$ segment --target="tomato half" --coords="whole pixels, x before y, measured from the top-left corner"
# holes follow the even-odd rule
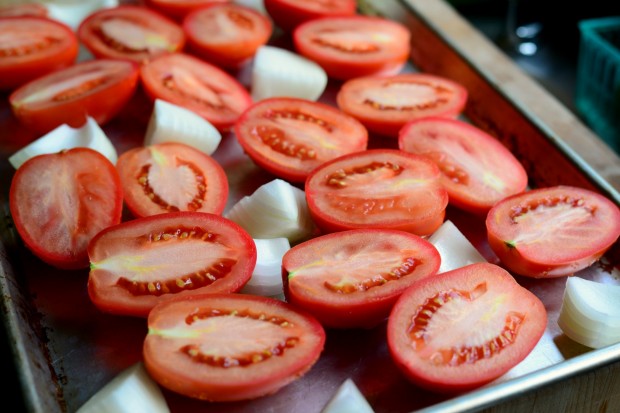
[[[96,120],[98,124],[103,125],[115,117],[131,98],[136,90],[139,72],[137,67],[133,62],[107,59],[85,61],[38,78],[16,89],[9,97],[12,110],[20,122],[30,129],[43,134],[63,124],[76,128],[84,124],[88,116]]]
[[[519,285],[509,273],[499,266],[487,263],[476,263],[418,281],[402,294],[394,306],[388,320],[387,333],[388,348],[394,361],[408,379],[419,386],[438,392],[461,392],[481,386],[501,376],[524,359],[535,347],[545,330],[547,323],[546,309],[538,297]]]
[[[415,281],[436,274],[441,262],[439,252],[431,243],[416,235],[407,232],[383,229],[359,229],[323,235],[297,245],[286,252],[282,259],[284,292],[288,302],[311,313],[326,327],[339,328],[374,327],[386,318],[399,295]]]
[[[441,180],[449,194],[450,203],[460,208],[483,216],[495,203],[508,196],[526,191],[528,181],[527,173],[522,165],[509,150],[495,138],[475,126],[459,120],[439,117],[426,117],[409,122],[400,130],[398,145],[401,150],[429,157],[437,164],[442,172]]]
[[[412,120],[429,116],[438,116],[456,118],[463,110],[467,102],[468,92],[462,85],[447,78],[424,73],[406,73],[385,77],[363,77],[347,81],[341,87],[337,95],[337,104],[340,109],[358,119],[366,126],[368,130],[379,135],[397,138],[400,130],[406,123]]]
[[[222,131],[226,130],[232,126],[238,118],[252,103],[252,99],[248,91],[237,80],[220,68],[190,55],[178,53],[158,57],[141,68],[141,81],[147,94],[152,100],[161,99],[186,108],[195,112],[210,122],[217,128]]]
[[[326,162],[314,170],[305,182],[305,191],[310,213],[317,224],[323,231],[330,232],[360,228],[385,228],[403,230],[419,235],[428,235],[434,232],[443,222],[449,194],[441,184],[439,167],[427,158],[398,150],[386,149],[370,149],[365,151],[345,155]]]
[[[11,181],[9,205],[14,224],[25,245],[41,260],[57,268],[68,269],[86,268],[88,266],[87,245],[98,232],[121,221],[123,199],[120,180],[113,164],[100,153],[88,148],[76,148],[56,153],[35,156],[20,166]]]
[[[169,142],[130,149],[119,156],[116,166],[123,186],[125,204],[135,217],[140,217],[175,211],[194,211],[221,214],[226,206],[228,194],[228,181],[224,170],[212,157],[188,145]]]
[[[16,88],[27,82],[54,71],[68,66],[74,63],[78,53],[78,39],[71,29],[62,23],[42,17],[22,16],[24,17],[0,17],[0,89],[8,90]]]
[[[180,22],[184,19],[183,18],[191,12],[197,9],[211,4],[224,3],[230,2],[232,0],[144,0],[144,4],[148,7],[155,10]]]
[[[161,14],[145,7],[126,5],[115,7],[103,8],[91,14],[80,25],[77,31],[79,39],[96,58],[127,59],[141,64],[149,61],[158,56],[163,54],[181,51],[185,43],[185,35],[180,25]]]
[[[259,101],[246,110],[236,123],[234,129],[236,137],[246,153],[261,167],[279,177],[292,182],[303,182],[311,171],[326,161],[350,153],[367,149],[368,133],[362,124],[352,117],[331,106],[318,102],[294,98],[271,98]]]
[[[330,77],[337,79],[344,80],[362,76],[377,75],[390,75],[398,73],[404,66],[409,56],[410,50],[410,31],[401,24],[391,20],[375,17],[357,15],[356,16],[328,17],[314,19],[302,24],[295,29],[293,35],[294,45],[297,52],[320,65]]]
[[[186,34],[190,50],[205,60],[218,66],[230,69],[236,69],[249,60],[255,54],[259,47],[267,43],[273,31],[271,20],[266,16],[250,8],[233,3],[218,3],[198,9],[188,14],[183,21],[183,28]]]
[[[589,266],[601,257],[616,241],[620,235],[620,210],[616,204],[598,193],[581,188],[569,186],[555,186],[532,190],[506,198],[495,205],[489,212],[486,219],[486,226],[489,245],[502,262],[509,270],[524,276],[549,278],[570,275]]]
[[[355,15],[357,10],[357,4],[356,0],[264,0],[265,9],[276,25],[285,31],[290,32],[304,22],[322,17]]]
[[[201,293],[231,293],[239,291],[251,277],[256,261],[256,247],[252,238],[237,224],[218,215],[198,212],[172,212],[143,218],[139,218],[106,228],[94,237],[87,248],[91,268],[88,280],[88,291],[92,302],[102,311],[118,314],[145,317],[157,303],[175,296],[186,296]]]
[[[325,330],[313,317],[281,301],[271,298],[241,294],[204,294],[184,298],[180,297],[160,304],[153,309],[148,318],[149,332],[144,341],[143,354],[146,369],[159,384],[175,392],[197,399],[224,402],[253,399],[274,393],[304,375],[317,361],[323,349],[325,341]]]
[[[32,2],[33,3],[18,3],[0,6],[0,17],[30,16],[47,17],[48,15],[48,9],[44,4]]]

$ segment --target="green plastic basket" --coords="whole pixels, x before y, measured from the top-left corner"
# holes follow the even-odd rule
[[[617,152],[620,152],[620,16],[583,20],[578,23],[581,37],[580,43],[575,102],[577,110],[589,127]]]

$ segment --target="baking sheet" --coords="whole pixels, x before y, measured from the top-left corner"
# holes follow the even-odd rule
[[[90,302],[86,290],[87,271],[60,271],[45,265],[23,248],[11,222],[7,198],[13,170],[6,158],[35,137],[13,119],[4,95],[0,107],[0,204],[3,216],[0,232],[0,290],[2,294],[2,312],[16,361],[28,409],[37,412],[73,412],[117,374],[140,359],[142,341],[146,333],[145,320],[101,314]],[[376,412],[449,411],[476,411],[504,401],[521,393],[620,360],[620,344],[594,351],[574,343],[561,333],[557,325],[565,279],[535,280],[518,277],[518,281],[539,296],[545,304],[549,317],[549,323],[544,337],[529,357],[503,377],[478,390],[456,397],[435,394],[419,389],[404,379],[390,359],[385,341],[385,323],[371,330],[329,331],[325,349],[318,363],[305,376],[273,395],[252,401],[222,404],[196,401],[165,391],[165,395],[173,412],[319,412],[345,379],[352,378]],[[553,134],[546,134],[550,146],[531,145],[519,152],[523,161],[528,163],[540,182],[562,181],[587,183],[618,200],[615,187]],[[274,178],[253,164],[243,153],[233,136],[227,135],[214,156],[225,168],[232,189],[227,208],[241,197]],[[120,116],[104,127],[119,153],[141,144],[152,107],[143,94],[138,93]],[[449,207],[447,215],[489,261],[499,263],[485,241],[484,223],[481,219]],[[618,250],[617,245],[602,261],[577,275],[607,283],[620,284],[617,270]],[[386,8],[391,3],[401,8],[398,13],[412,13],[405,2],[375,2]],[[323,100],[332,102],[339,83],[331,82]],[[374,139],[370,146],[395,146],[394,140]],[[506,104],[506,97],[500,93],[498,98],[498,103]],[[565,160],[571,167],[555,162],[559,158]],[[247,72],[239,75],[247,85]],[[504,132],[503,125],[494,125],[499,132]],[[532,122],[532,129],[541,126]]]

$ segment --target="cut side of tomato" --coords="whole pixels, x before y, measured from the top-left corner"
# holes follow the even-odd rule
[[[185,296],[203,293],[231,293],[240,291],[251,277],[257,258],[256,247],[251,237],[237,224],[218,215],[198,212],[173,212],[136,219],[106,228],[94,237],[88,247],[88,254],[91,269],[88,280],[88,291],[92,302],[102,311],[117,314],[146,317],[151,309],[159,302],[178,296]]]
[[[310,213],[317,224],[325,233],[360,228],[385,228],[402,230],[422,236],[432,234],[443,222],[448,201],[448,193],[440,182],[440,171],[436,164],[427,158],[398,150],[386,149],[371,149],[346,155],[327,162],[316,168],[309,176],[304,185]]]
[[[22,164],[13,177],[10,190],[9,205],[14,224],[25,245],[44,262],[61,269],[79,269],[88,267],[87,245],[98,232],[121,221],[122,207],[122,191],[119,177],[112,163],[97,151],[87,148],[76,148],[56,153],[40,155],[34,157]]]
[[[305,22],[311,20],[324,17],[351,16],[356,14],[357,8],[357,2],[354,0],[264,0],[264,7],[277,26],[287,32],[292,32],[296,27]]]
[[[273,31],[271,20],[266,16],[250,8],[233,3],[216,3],[207,7],[203,7],[188,14],[183,21],[183,29],[186,34],[190,50],[208,62],[227,69],[237,69],[253,57],[259,47],[267,43]]]
[[[144,363],[147,370],[158,383],[173,391],[196,399],[227,402],[253,399],[272,394],[301,377],[312,368],[322,352],[325,341],[325,330],[314,318],[279,300],[264,297],[241,294],[204,294],[188,297],[181,297],[157,305],[148,316],[149,332],[145,339],[143,349]]]
[[[181,51],[185,44],[185,34],[180,25],[161,14],[145,7],[126,5],[115,7],[103,8],[93,13],[81,23],[77,31],[79,39],[96,58],[127,59],[141,64],[163,54]]]
[[[363,125],[354,118],[329,105],[307,100],[292,98],[271,98],[259,101],[246,110],[236,123],[234,129],[237,139],[245,151],[259,166],[283,179],[294,182],[303,182],[311,171],[326,161],[346,154],[366,150],[369,135]]]
[[[382,229],[359,229],[323,235],[297,245],[285,253],[282,260],[282,272],[285,296],[288,302],[311,313],[327,328],[371,328],[383,321],[402,292],[417,280],[435,275],[440,267],[441,258],[436,248],[423,238],[407,232]]]
[[[9,17],[26,16],[43,17],[47,17],[49,13],[47,8],[44,4],[35,2],[29,3],[18,3],[0,6],[0,17]]]
[[[468,92],[462,85],[447,78],[425,73],[404,73],[398,75],[382,77],[373,76],[351,79],[342,85],[337,95],[337,104],[340,109],[361,121],[369,131],[379,135],[397,138],[400,130],[407,122],[427,116],[438,116],[456,118],[463,110],[467,102]]]
[[[432,391],[443,393],[457,393],[477,388],[499,377],[522,361],[535,347],[545,330],[547,323],[546,309],[540,299],[528,290],[520,286],[508,272],[497,265],[486,263],[477,263],[418,281],[402,294],[394,306],[388,320],[387,331],[388,348],[394,361],[406,377],[415,384]]]
[[[139,69],[133,62],[107,59],[85,61],[50,73],[27,83],[14,91],[9,98],[12,110],[19,121],[31,130],[44,134],[63,124],[76,128],[84,124],[89,116],[96,120],[99,125],[104,125],[118,114],[134,94],[138,80]]]
[[[398,145],[401,150],[429,157],[438,165],[442,173],[442,183],[448,191],[451,204],[464,210],[484,216],[494,204],[506,197],[525,191],[528,183],[527,173],[522,165],[509,150],[496,139],[479,128],[460,120],[438,117],[425,117],[408,123],[400,130]]]
[[[614,244],[620,235],[620,209],[612,201],[597,193],[586,189],[569,186],[556,186],[536,189],[508,197],[496,204],[489,212],[486,219],[486,227],[489,244],[504,266],[517,274],[537,278],[550,278],[570,275],[593,264]]]
[[[228,181],[224,170],[212,157],[190,146],[180,143],[169,142],[130,149],[119,157],[116,165],[123,187],[125,204],[135,217],[143,217],[167,212],[184,211],[194,211],[221,214],[226,206],[228,194]]]
[[[198,58],[182,53],[176,53],[161,56],[142,66],[140,75],[143,87],[147,94],[152,100],[161,99],[193,111],[209,121],[220,131],[226,131],[235,123],[238,118],[252,103],[252,99],[249,93],[240,82],[223,70]]]
[[[144,0],[144,4],[148,7],[164,15],[172,18],[177,21],[181,22],[189,13],[197,9],[213,4],[230,2],[232,0]]]
[[[375,17],[357,15],[340,17],[327,17],[311,20],[298,26],[293,33],[294,46],[298,53],[322,66],[330,78],[345,80],[363,76],[378,75],[393,75],[399,72],[404,66],[409,56],[410,50],[410,31],[401,24],[391,20]]]
[[[23,16],[19,17],[0,17],[0,90],[12,90],[26,83],[51,72],[72,65],[77,58],[78,50],[78,39],[71,29],[62,23],[42,17]]]

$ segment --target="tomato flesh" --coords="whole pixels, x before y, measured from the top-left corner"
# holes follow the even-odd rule
[[[148,316],[149,332],[144,342],[143,351],[145,366],[154,379],[163,386],[175,392],[197,399],[213,401],[235,401],[252,399],[274,393],[305,374],[317,361],[325,343],[325,331],[314,318],[281,301],[264,297],[238,294],[204,294],[178,299],[174,299],[157,305]]]
[[[278,27],[287,32],[291,32],[299,25],[307,21],[323,17],[351,16],[356,14],[357,2],[354,0],[264,0],[264,5],[267,12],[274,21]]]
[[[146,6],[164,15],[172,18],[177,21],[182,22],[185,17],[194,10],[213,4],[231,2],[231,0],[143,0]]]

